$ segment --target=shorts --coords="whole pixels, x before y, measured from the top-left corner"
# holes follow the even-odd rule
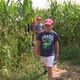
[[[47,67],[53,67],[54,61],[55,56],[43,57],[41,55],[40,59],[42,63],[47,65]]]

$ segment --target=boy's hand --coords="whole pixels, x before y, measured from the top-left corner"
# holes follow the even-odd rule
[[[34,56],[39,57],[40,56],[39,53],[40,53],[38,49],[37,51],[37,49],[34,45],[33,50]]]
[[[59,56],[57,52],[56,55],[57,53],[56,58],[56,62],[58,65],[59,61]]]

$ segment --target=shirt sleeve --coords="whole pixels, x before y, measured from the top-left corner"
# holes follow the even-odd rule
[[[54,39],[55,43],[57,41],[59,41],[59,38],[56,32],[54,35]]]

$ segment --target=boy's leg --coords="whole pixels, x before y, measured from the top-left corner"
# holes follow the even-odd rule
[[[44,71],[43,74],[45,75],[47,72],[47,65],[45,64],[42,66],[44,67]]]
[[[48,67],[48,80],[52,80],[53,76],[53,67]]]
[[[44,67],[44,74],[48,73],[47,72],[47,65],[45,63],[43,67]],[[57,65],[55,57],[54,60],[53,66],[57,68]]]
[[[47,61],[48,73],[48,80],[52,80],[53,78],[53,66],[54,60],[54,56],[49,56],[51,57],[47,57]]]
[[[48,80],[52,80],[53,76],[53,66],[54,60],[54,56],[51,56],[47,57],[41,57],[41,62],[42,62],[47,65],[48,75]]]

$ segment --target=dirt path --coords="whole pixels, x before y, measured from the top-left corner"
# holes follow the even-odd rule
[[[80,80],[80,66],[70,66],[70,69],[68,71],[67,69],[55,68],[53,69],[54,77],[55,79],[52,80]],[[67,65],[67,67],[68,67],[68,66]]]

